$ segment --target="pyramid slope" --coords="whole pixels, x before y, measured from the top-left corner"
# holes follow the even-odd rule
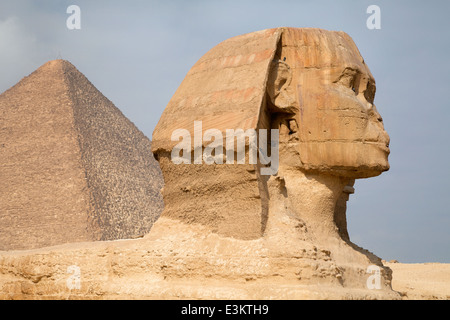
[[[80,147],[88,185],[91,192],[92,205],[94,209],[96,221],[102,230],[101,240],[109,240],[133,237],[146,234],[162,209],[162,198],[159,192],[163,185],[161,172],[151,150],[151,141],[105,97],[70,63],[64,62],[63,68],[69,96],[73,104],[74,122],[80,134]]]
[[[163,184],[158,165],[153,158],[149,140],[68,61],[56,60],[47,63],[0,96],[0,176],[2,180],[0,187],[0,250],[28,249],[70,242],[132,238],[147,233],[162,210],[162,200],[159,191]]]

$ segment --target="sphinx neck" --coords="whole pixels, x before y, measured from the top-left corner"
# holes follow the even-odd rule
[[[331,237],[340,238],[339,231],[335,219],[335,210],[337,202],[349,180],[338,176],[319,174],[307,173],[297,170],[288,170],[283,173],[287,192],[291,200],[290,205],[293,214],[304,221],[307,225],[310,231],[312,231],[317,239],[328,239]]]

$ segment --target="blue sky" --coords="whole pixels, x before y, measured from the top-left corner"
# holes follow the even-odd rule
[[[450,110],[449,106],[450,72],[449,54],[450,44],[450,1],[344,1],[293,1],[132,1],[34,1],[30,0],[10,1],[0,0],[0,92],[4,91],[47,61],[61,57],[72,62],[107,97],[150,138],[153,130],[164,108],[192,65],[213,46],[230,37],[254,31],[282,26],[295,27],[317,27],[325,29],[345,31],[353,38],[377,82],[376,106],[383,117],[386,129],[391,138],[390,171],[372,179],[358,180],[355,185],[356,191],[348,204],[348,222],[350,237],[357,244],[388,260],[396,259],[402,262],[450,262],[450,205],[449,132]],[[366,26],[367,6],[377,4],[381,10],[381,30],[369,30]],[[77,4],[81,9],[81,30],[66,29],[67,6]]]

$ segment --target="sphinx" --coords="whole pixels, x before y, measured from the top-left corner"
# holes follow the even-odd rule
[[[375,81],[352,39],[345,33],[319,29],[277,28],[251,33],[228,39],[210,50],[192,67],[166,107],[153,133],[152,151],[161,168],[164,179],[163,195],[164,210],[148,234],[141,239],[91,243],[81,245],[43,249],[36,252],[0,253],[0,298],[34,297],[44,294],[48,297],[66,296],[84,298],[90,296],[107,298],[230,299],[399,299],[400,295],[391,289],[392,271],[383,265],[379,257],[351,242],[346,223],[346,204],[356,179],[374,177],[389,169],[389,137],[384,128],[382,119],[374,104]],[[225,138],[227,130],[261,132],[267,132],[267,150],[276,145],[279,157],[277,168],[268,176],[261,172],[270,165],[259,157],[255,164],[249,161],[251,146],[249,139],[245,140],[245,162],[233,155],[235,163],[195,161],[173,161],[172,152],[179,142],[172,139],[173,132],[181,132],[197,140],[185,145],[182,156],[202,155],[212,142],[208,139],[201,139],[210,130]],[[57,280],[66,277],[66,267],[78,265],[84,278],[79,292],[69,291]],[[195,123],[201,121],[201,132],[195,132]],[[29,261],[39,261],[39,265],[30,265]],[[217,152],[227,158],[227,151]]]
[[[355,179],[374,177],[389,169],[389,137],[384,128],[382,119],[374,104],[376,86],[374,78],[352,39],[346,33],[310,28],[276,28],[243,35],[226,40],[209,51],[193,66],[165,109],[153,133],[152,150],[161,167],[165,182],[163,193],[165,208],[154,228],[156,232],[172,224],[198,226],[222,239],[233,239],[247,243],[259,243],[271,260],[271,269],[276,268],[280,274],[294,274],[305,283],[322,278],[341,285],[356,283],[358,288],[365,288],[366,270],[369,265],[380,266],[385,288],[390,289],[391,271],[382,266],[380,258],[352,243],[347,230],[346,215],[346,202],[354,190]],[[227,130],[278,130],[279,168],[273,175],[265,176],[260,173],[264,163],[227,165],[223,164],[175,164],[171,159],[171,152],[176,142],[170,140],[172,132],[179,129],[191,130],[195,121],[201,121],[203,132],[214,129],[225,135]],[[207,145],[196,144],[192,151],[202,152]],[[246,141],[249,152],[251,143]]]

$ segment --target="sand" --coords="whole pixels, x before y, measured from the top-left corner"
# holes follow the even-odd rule
[[[417,263],[413,264],[401,263],[385,263],[386,266],[390,267],[393,271],[393,277],[392,286],[394,290],[400,292],[404,299],[419,300],[446,300],[450,299],[450,264],[440,263]]]

